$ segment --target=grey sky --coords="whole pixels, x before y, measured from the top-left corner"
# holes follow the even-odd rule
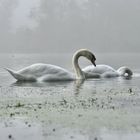
[[[96,51],[97,52],[110,52],[115,51],[132,52],[140,52],[140,0],[0,0],[0,51],[3,52],[68,52],[72,52],[79,48],[88,48]]]

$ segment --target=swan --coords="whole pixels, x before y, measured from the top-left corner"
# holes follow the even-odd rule
[[[76,52],[73,56],[72,61],[72,62],[75,73],[75,75],[65,69],[55,65],[39,63],[31,65],[22,69],[18,71],[16,71],[6,68],[7,71],[18,81],[55,81],[74,80],[79,79],[84,80],[88,77],[96,77],[96,75],[92,74],[84,73],[81,69],[78,63],[78,61],[79,57],[83,56],[90,60],[93,65],[96,66],[95,61],[96,59],[93,53],[86,49],[81,49],[77,51]]]
[[[92,65],[90,65],[81,70],[83,71],[83,72],[91,74],[96,74],[94,75],[99,74],[100,76],[101,77],[109,78],[112,77],[120,77],[118,76],[127,77],[131,77],[133,74],[132,70],[129,68],[125,66],[121,67],[117,70],[116,70],[110,66],[102,64],[98,65],[95,66],[97,67],[93,67]]]

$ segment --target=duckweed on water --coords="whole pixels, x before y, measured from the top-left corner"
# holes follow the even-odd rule
[[[22,104],[19,102],[14,106],[18,108],[21,107],[25,106],[23,105],[25,104]]]

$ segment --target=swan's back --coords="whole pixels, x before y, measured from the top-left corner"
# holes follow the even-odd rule
[[[96,65],[96,67],[92,66],[94,65],[90,65],[86,67],[82,70],[85,72],[89,73],[93,73],[102,74],[108,72],[116,72],[115,69],[114,69],[111,67],[107,65]]]
[[[98,74],[102,77],[110,78],[111,77],[126,76],[124,77],[128,76],[126,77],[131,77],[133,74],[132,70],[129,68],[124,66],[119,68],[117,71],[111,67],[107,65],[98,65],[95,67],[91,65],[86,67],[82,70],[86,73],[93,74],[95,74],[93,75]]]
[[[61,68],[61,67],[49,64],[37,63],[22,69],[16,72],[13,72],[12,76],[13,76],[18,80],[25,80],[30,81],[28,80],[35,81],[46,81],[67,80],[71,80],[73,79],[73,75],[68,71],[65,69]],[[10,73],[12,73],[11,71]]]
[[[19,71],[17,72],[23,75],[25,74],[27,75],[30,74],[28,75],[33,75],[37,77],[39,77],[46,74],[53,74],[64,73],[68,73],[68,71],[58,66],[53,65],[49,64],[37,63],[38,64],[34,64],[23,69],[22,69]]]

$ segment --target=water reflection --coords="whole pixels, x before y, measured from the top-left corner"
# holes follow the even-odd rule
[[[15,82],[10,85],[12,87],[28,87],[32,88],[37,87],[42,87],[47,88],[47,87],[51,88],[55,88],[60,87],[60,88],[69,89],[71,88],[71,92],[72,90],[74,94],[77,95],[80,93],[83,87],[85,80],[77,80],[75,81],[57,81],[53,82],[55,81],[51,82],[33,82],[17,81]]]
[[[80,90],[86,85],[92,87],[90,88],[101,87],[107,87],[105,88],[111,87],[118,86],[122,85],[120,86],[130,86],[134,85],[133,82],[134,82],[132,77],[116,77],[114,78],[107,78],[93,79],[83,80],[67,81],[57,81],[53,82],[55,81],[43,82],[33,82],[25,81],[27,82],[23,81],[17,81],[11,84],[10,86],[27,87],[54,87],[52,88],[60,87],[71,88],[71,85],[73,89],[75,94],[79,94]]]
[[[77,95],[79,94],[81,89],[82,89],[83,83],[84,85],[85,80],[79,80],[81,79],[74,81],[74,86],[75,84],[74,89],[74,94]]]
[[[11,86],[28,87],[49,87],[47,86],[51,87],[64,86],[65,85],[66,86],[72,83],[72,81],[62,81],[48,82],[31,82],[25,81],[27,82],[23,81],[17,81],[11,84]]]

